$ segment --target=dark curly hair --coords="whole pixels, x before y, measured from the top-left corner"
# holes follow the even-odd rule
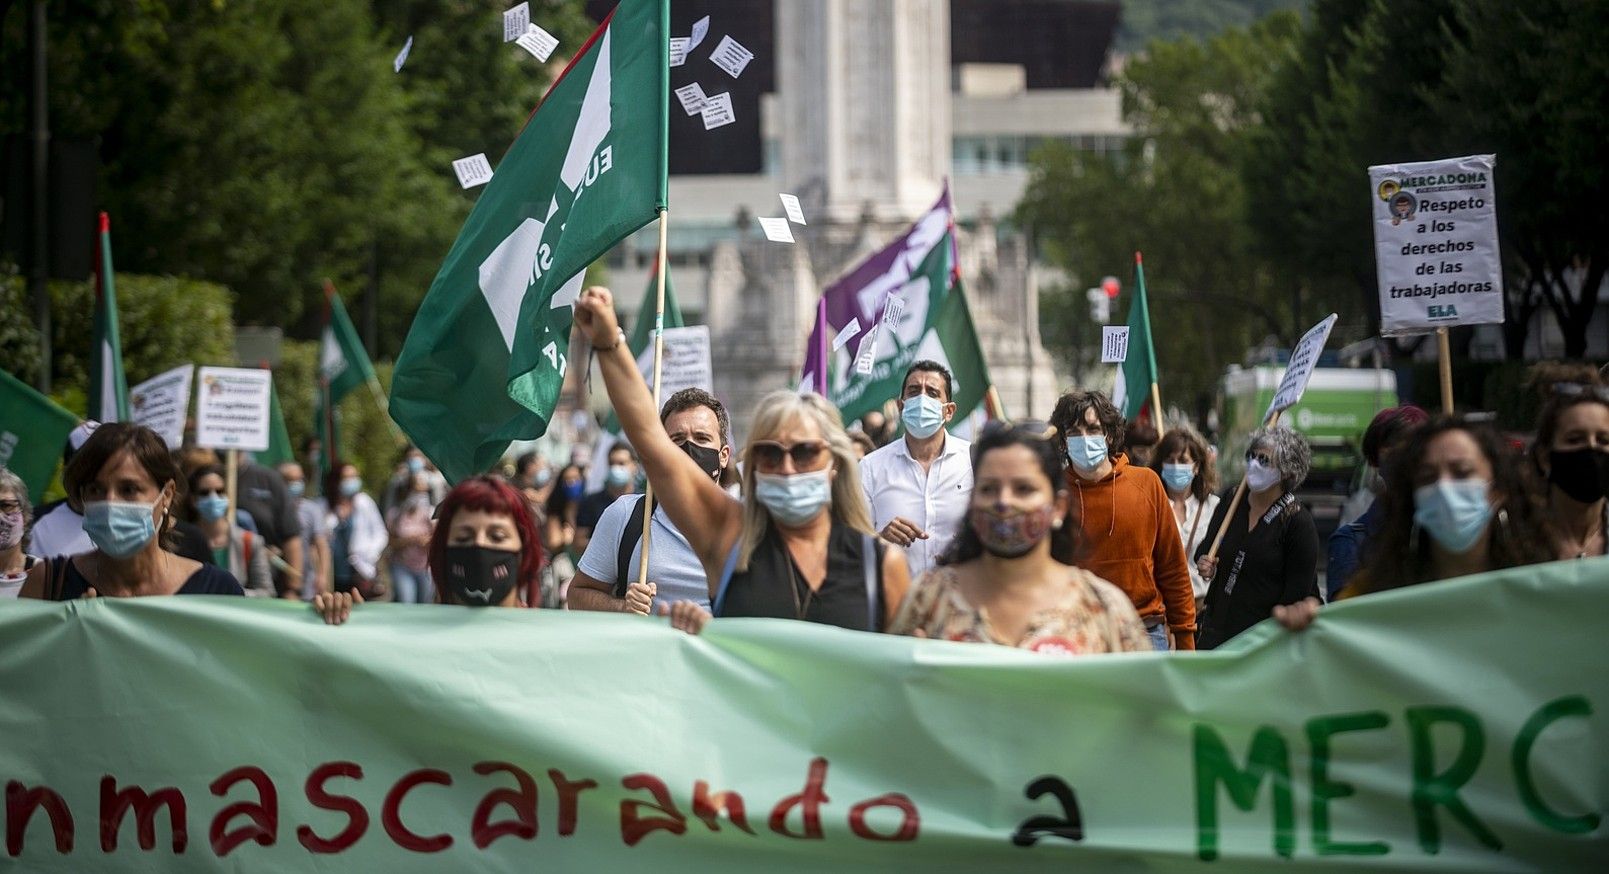
[[[1061,444],[1060,431],[1044,422],[1024,422],[1013,425],[991,422],[972,446],[972,463],[975,474],[987,452],[1015,446],[1025,446],[1035,456],[1054,494],[1065,489],[1064,461],[1065,449]],[[1080,525],[1071,507],[1058,528],[1053,528],[1050,535],[1051,557],[1061,563],[1074,566],[1081,545],[1079,538]],[[964,520],[956,537],[936,562],[940,565],[954,565],[975,559],[984,553],[982,543],[968,521]]]
[[[1121,451],[1125,444],[1127,424],[1122,414],[1103,392],[1072,389],[1059,398],[1051,417],[1049,424],[1055,427],[1062,437],[1075,433],[1075,426],[1083,426],[1086,411],[1093,409],[1097,419],[1104,432],[1109,456]],[[1060,453],[1067,462],[1065,444],[1060,444]]]
[[[1384,474],[1387,486],[1379,497],[1383,511],[1381,528],[1368,542],[1364,566],[1349,587],[1350,594],[1366,594],[1432,581],[1430,537],[1414,530],[1416,474],[1433,440],[1450,431],[1463,431],[1473,439],[1493,470],[1490,494],[1501,515],[1494,516],[1486,561],[1493,570],[1553,560],[1526,493],[1519,460],[1488,425],[1473,423],[1458,416],[1438,416],[1413,431],[1397,451]]]

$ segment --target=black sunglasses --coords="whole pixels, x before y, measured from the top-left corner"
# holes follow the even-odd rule
[[[821,441],[806,441],[787,446],[774,441],[757,441],[749,447],[749,454],[753,462],[758,466],[773,469],[781,467],[784,457],[792,457],[795,469],[806,470],[813,470],[819,461],[823,453],[828,451],[827,445]]]

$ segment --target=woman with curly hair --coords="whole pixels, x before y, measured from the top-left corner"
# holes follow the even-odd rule
[[[1411,435],[1386,470],[1386,486],[1380,498],[1384,512],[1380,529],[1371,540],[1371,549],[1366,564],[1340,596],[1344,598],[1553,559],[1526,499],[1517,457],[1505,451],[1500,437],[1488,426],[1471,423],[1455,416],[1442,416],[1422,426]],[[1298,631],[1311,623],[1320,608],[1317,598],[1274,609],[1274,617],[1287,628]]]
[[[1217,558],[1206,557],[1212,541],[1205,538],[1195,553],[1199,573],[1210,582],[1197,647],[1212,650],[1270,615],[1275,606],[1293,604],[1318,595],[1317,579],[1318,539],[1312,515],[1293,494],[1308,475],[1312,453],[1304,437],[1287,428],[1275,427],[1254,431],[1246,455],[1247,499],[1239,504],[1233,517],[1229,518]],[[1207,529],[1216,533],[1224,524],[1231,502],[1222,502],[1215,511]]]

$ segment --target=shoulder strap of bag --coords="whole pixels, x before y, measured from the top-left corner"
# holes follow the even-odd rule
[[[879,630],[879,593],[880,558],[877,539],[871,535],[863,534],[863,573],[868,614],[867,630],[875,632]]]
[[[648,498],[640,496],[634,501],[617,545],[617,562],[616,579],[613,594],[614,598],[624,598],[630,582],[634,577],[634,569],[630,560],[637,544],[641,540],[644,528],[644,515],[642,511],[642,502]]]
[[[45,559],[47,563],[47,569],[46,573],[49,590],[47,594],[48,600],[60,600],[65,587],[65,577],[68,569],[68,565],[72,560],[71,556],[58,556]]]
[[[249,570],[252,556],[253,537],[251,532],[247,531],[242,531],[242,542],[243,566],[249,574]]]
[[[721,617],[724,611],[724,604],[732,578],[735,572],[739,551],[742,545],[742,536],[733,546],[729,554],[722,572],[715,599],[712,605],[712,616]]]

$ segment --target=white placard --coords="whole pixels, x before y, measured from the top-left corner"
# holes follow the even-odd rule
[[[410,35],[402,48],[395,58],[393,64],[394,72],[400,72],[410,53],[413,42],[413,36]]]
[[[453,161],[453,167],[462,188],[466,189],[484,184],[492,178],[493,173],[484,153],[482,153]]]
[[[727,35],[725,35],[710,56],[710,60],[735,79],[739,77],[749,63],[755,57],[753,53]]]
[[[690,47],[688,38],[670,38],[668,42],[669,54],[668,67],[679,67],[685,64]]]
[[[523,2],[503,12],[504,42],[516,41],[525,35],[528,31],[530,22],[528,2]]]
[[[271,370],[247,368],[203,367],[199,371],[199,385],[197,394],[196,443],[200,447],[238,449],[257,452],[267,450],[270,440],[270,409],[272,385]]]
[[[1129,328],[1125,326],[1103,326],[1101,353],[1101,363],[1122,363],[1126,361],[1129,339]]]
[[[1382,336],[1418,333],[1458,325],[1500,323],[1504,317],[1502,274],[1495,216],[1494,155],[1478,155],[1435,161],[1369,167]]]
[[[831,347],[834,352],[840,349],[861,332],[861,326],[857,316],[839,332],[834,338],[831,343]]]
[[[759,217],[759,221],[768,240],[775,242],[792,243],[794,241],[787,218],[781,218]]]
[[[686,114],[690,116],[701,113],[707,102],[707,98],[700,84],[695,82],[674,91]]]
[[[730,92],[724,92],[720,94],[708,96],[704,105],[700,111],[703,119],[705,129],[709,130],[729,124],[735,121],[735,117]]]
[[[130,417],[133,422],[150,428],[163,438],[171,450],[182,447],[185,422],[188,415],[191,388],[195,367],[185,363],[132,387],[129,392]]]
[[[533,24],[529,26],[528,31],[516,40],[516,44],[535,57],[541,62],[547,62],[552,53],[559,43],[558,39],[539,26]]]
[[[779,197],[784,207],[786,215],[790,221],[802,225],[807,225],[805,220],[799,200],[796,196],[782,192]]]
[[[688,50],[691,51],[699,46],[707,35],[710,24],[710,15],[705,15],[692,26],[689,46]]]
[[[660,397],[662,403],[677,391],[688,388],[699,388],[713,392],[713,370],[711,361],[710,334],[707,324],[664,329],[664,351],[661,366],[661,381]],[[652,389],[653,342],[650,343],[637,360],[639,370]]]
[[[1270,405],[1264,416],[1264,422],[1276,411],[1289,409],[1300,400],[1316,366],[1338,315],[1332,314],[1304,334],[1293,351],[1285,373]]]

